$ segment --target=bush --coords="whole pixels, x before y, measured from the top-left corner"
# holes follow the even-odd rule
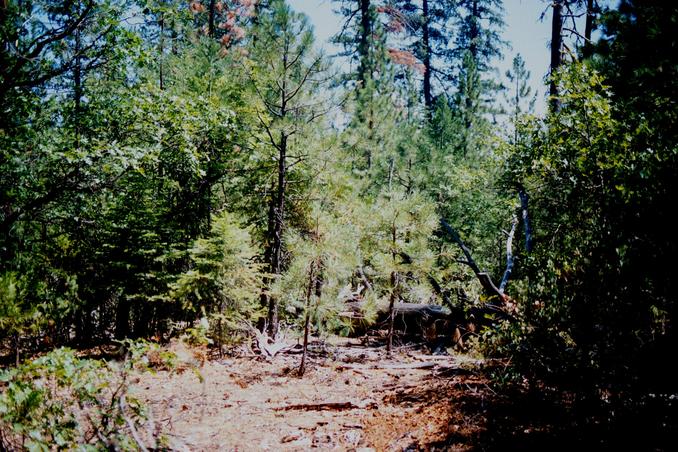
[[[137,367],[148,368],[149,356],[156,356],[146,343],[130,343],[124,345],[128,352],[125,361],[117,364],[104,361],[78,358],[72,350],[65,348],[58,349],[44,356],[12,369],[0,373],[0,379],[3,389],[0,399],[0,449],[9,450],[27,449],[36,451],[57,449],[112,450],[137,450],[141,447],[163,447],[167,440],[153,424],[144,405],[128,394],[130,372]]]

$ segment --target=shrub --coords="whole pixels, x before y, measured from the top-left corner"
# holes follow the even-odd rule
[[[4,387],[0,399],[0,448],[6,450],[28,449],[37,451],[57,449],[100,450],[136,450],[142,447],[164,447],[166,440],[159,430],[154,426],[147,410],[142,403],[129,395],[129,375],[135,367],[148,368],[149,343],[129,343],[124,346],[128,351],[126,359],[121,363],[78,358],[71,349],[61,348],[41,357],[0,373],[0,383]]]

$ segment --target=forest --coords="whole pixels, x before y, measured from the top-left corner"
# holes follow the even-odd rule
[[[330,0],[339,31],[330,40],[337,52],[323,52],[310,18],[284,0],[0,0],[0,450],[570,450],[574,446],[606,450],[673,450],[678,432],[678,387],[672,365],[678,345],[678,242],[672,216],[678,194],[678,5],[658,0],[533,0],[543,13],[523,20],[550,24],[550,41],[540,43],[551,64],[535,75],[506,39],[506,0]],[[501,58],[511,63],[508,72],[497,69]]]

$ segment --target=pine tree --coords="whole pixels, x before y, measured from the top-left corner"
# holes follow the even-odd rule
[[[479,154],[478,144],[488,123],[486,116],[488,112],[485,86],[473,56],[469,50],[465,56],[459,75],[458,90],[454,98],[454,105],[460,137],[460,143],[457,152],[466,157],[471,154]]]
[[[256,44],[252,46],[252,61],[257,62],[250,74],[252,85],[261,106],[257,114],[261,133],[265,136],[266,144],[273,152],[272,156],[277,166],[273,192],[270,197],[266,257],[269,264],[269,274],[280,275],[283,269],[283,243],[286,226],[288,199],[288,186],[293,160],[298,164],[306,160],[302,155],[305,147],[294,145],[306,128],[319,123],[318,119],[328,111],[328,106],[319,99],[320,92],[327,78],[324,74],[327,68],[322,56],[313,51],[313,35],[307,17],[293,12],[284,0],[272,1],[265,13],[260,15],[255,30]],[[276,297],[268,297],[268,325],[270,336],[276,336],[278,327],[278,301]]]
[[[492,77],[492,60],[502,56],[502,50],[507,44],[501,37],[501,31],[504,26],[502,0],[460,0],[456,6],[456,22],[458,30],[452,54],[457,58],[457,93],[455,97],[455,105],[458,117],[465,130],[459,132],[464,135],[460,151],[466,156],[470,151],[477,148],[477,137],[482,135],[488,122],[488,115],[497,113],[494,100],[495,95],[500,88],[500,84]]]
[[[456,3],[454,23],[457,31],[452,52],[459,66],[463,64],[466,52],[470,53],[478,71],[484,74],[491,70],[491,61],[502,56],[502,51],[508,44],[502,39],[501,33],[505,25],[502,15],[504,11],[502,0],[458,0]]]
[[[432,110],[436,92],[445,92],[448,88],[447,84],[451,82],[453,75],[449,69],[452,65],[448,45],[452,37],[451,20],[453,16],[454,5],[451,0],[434,1],[428,0],[399,0],[385,10],[391,18],[389,27],[395,31],[399,31],[403,35],[404,47],[413,54],[421,65],[422,80],[421,87],[421,93],[429,119]],[[434,90],[434,81],[438,82]]]
[[[508,112],[515,127],[521,114],[532,113],[535,105],[537,93],[532,93],[532,89],[529,84],[530,82],[530,73],[525,66],[525,62],[519,53],[513,59],[512,68],[506,71],[506,77],[508,81],[507,91],[503,94],[508,107]]]
[[[168,298],[177,301],[185,312],[192,316],[203,313],[209,317],[212,329],[210,333],[219,347],[244,329],[242,324],[255,322],[261,314],[261,309],[257,306],[262,280],[261,265],[255,263],[255,252],[249,230],[243,228],[235,217],[227,212],[222,212],[214,218],[210,232],[206,237],[196,240],[188,252],[191,268],[178,276],[174,282],[170,284]]]
[[[339,5],[337,12],[345,19],[341,31],[333,38],[333,42],[343,47],[343,51],[340,56],[347,57],[351,63],[357,66],[356,70],[347,76],[349,80],[354,80],[361,86],[366,86],[367,80],[374,77],[380,58],[380,37],[380,29],[377,9],[379,0],[335,0]]]

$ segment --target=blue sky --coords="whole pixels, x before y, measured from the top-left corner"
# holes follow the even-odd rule
[[[496,63],[502,75],[509,68],[514,55],[519,52],[525,61],[528,69],[531,73],[533,89],[537,90],[539,95],[536,107],[537,112],[543,112],[545,104],[543,80],[548,71],[549,61],[549,51],[547,46],[550,39],[550,11],[548,11],[544,20],[540,21],[540,16],[548,7],[549,3],[542,0],[504,0],[506,26],[503,35],[504,39],[510,43],[511,48],[505,51],[504,59]],[[288,0],[294,10],[306,13],[313,22],[318,43],[330,53],[336,50],[328,44],[329,38],[338,32],[341,22],[341,18],[334,14],[331,0]]]

